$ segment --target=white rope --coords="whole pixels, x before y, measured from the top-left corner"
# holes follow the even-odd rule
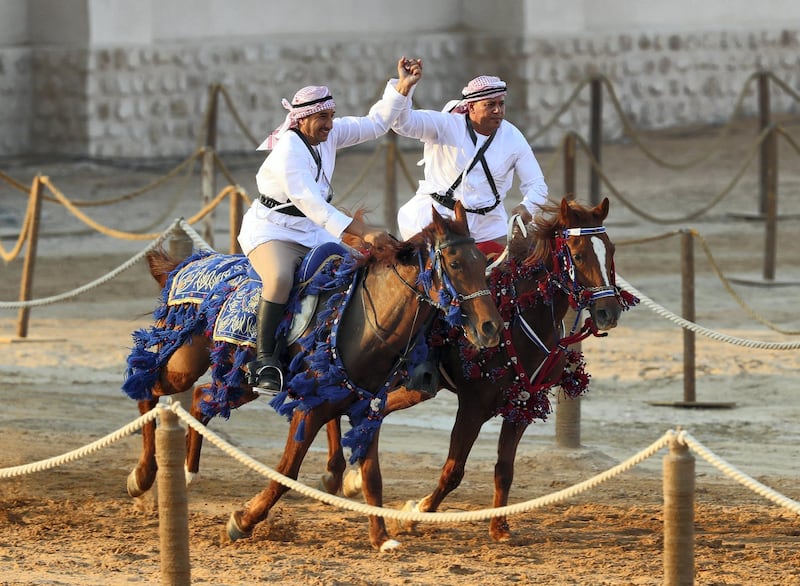
[[[722,473],[763,497],[795,513],[800,515],[800,503],[780,494],[749,476],[723,460],[719,458],[686,431],[682,430],[677,433],[677,441],[685,444]]]
[[[45,470],[79,459],[99,450],[125,437],[134,433],[158,416],[161,405],[157,405],[157,408],[141,416],[127,425],[89,444],[61,455],[28,464],[4,468],[0,469],[0,479],[8,478]]]
[[[750,340],[728,335],[705,328],[683,318],[658,304],[635,288],[617,273],[616,281],[623,289],[638,297],[641,303],[657,314],[679,325],[683,328],[693,331],[712,339],[750,348],[776,350],[791,350],[800,349],[800,342],[771,342]]]
[[[76,297],[109,281],[130,268],[143,259],[148,252],[158,247],[179,227],[190,237],[197,248],[210,251],[214,251],[191,226],[181,217],[173,221],[170,227],[143,250],[115,269],[95,280],[73,290],[49,297],[34,300],[10,302],[0,302],[0,309],[9,309],[49,305]]]
[[[518,504],[495,508],[453,513],[406,511],[383,508],[356,502],[309,487],[266,466],[236,448],[202,424],[176,402],[170,407],[185,423],[193,428],[221,450],[242,464],[264,476],[306,496],[322,502],[359,513],[403,521],[427,522],[436,523],[478,521],[503,516],[518,514],[568,499],[626,471],[650,457],[668,444],[673,432],[668,432],[658,440],[626,461],[581,483],[554,493]]]
[[[216,252],[194,229],[189,223],[182,218],[176,221],[193,242],[196,248],[211,252]]]
[[[526,512],[569,499],[619,475],[653,456],[674,438],[688,446],[725,474],[769,500],[800,515],[800,503],[782,495],[748,476],[716,456],[684,430],[677,433],[670,429],[656,441],[627,460],[603,472],[573,486],[544,496],[513,505],[495,508],[453,513],[408,511],[390,509],[359,503],[312,488],[279,473],[244,453],[199,422],[177,402],[170,399],[169,408],[183,421],[232,458],[262,475],[304,495],[324,503],[367,515],[372,515],[402,521],[441,523],[478,521],[503,516],[509,516]],[[167,407],[160,403],[155,408],[123,427],[89,444],[61,455],[28,464],[0,469],[0,480],[53,468],[86,456],[134,433],[159,416],[159,411]]]

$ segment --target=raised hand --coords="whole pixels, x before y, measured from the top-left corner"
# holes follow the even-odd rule
[[[399,80],[397,87],[398,91],[404,95],[408,95],[409,90],[422,78],[422,59],[409,59],[405,57],[400,57],[397,68]]]

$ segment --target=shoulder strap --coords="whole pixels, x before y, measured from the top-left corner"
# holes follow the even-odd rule
[[[447,191],[447,195],[452,197],[455,190],[460,184],[464,175],[468,174],[480,160],[490,186],[495,197],[495,203],[492,209],[498,205],[500,200],[493,177],[484,158],[484,154],[493,140],[497,131],[495,130],[487,139],[475,155],[465,172],[460,173],[452,185]],[[477,137],[471,123],[469,117],[465,115],[467,129],[474,146],[477,143]]]
[[[320,153],[310,144],[305,136],[297,127],[289,129],[296,133],[300,138],[311,154],[317,166],[317,171],[315,181],[318,181],[322,170],[322,166],[321,157]]]
[[[479,159],[482,166],[488,182],[496,199],[496,203],[499,203],[499,195],[494,180],[484,156],[484,154],[489,144],[494,137],[497,131],[495,130],[490,136],[484,144],[483,147],[475,157]],[[469,118],[467,115],[466,120],[468,131],[473,142],[473,144],[477,144],[477,138]]]

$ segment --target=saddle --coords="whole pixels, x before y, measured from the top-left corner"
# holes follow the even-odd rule
[[[202,259],[190,263],[175,275],[167,299],[167,305],[200,304],[215,306],[214,300],[219,301],[219,309],[213,322],[212,340],[216,342],[226,342],[240,346],[256,347],[256,310],[261,294],[262,282],[244,255],[224,255],[212,254]],[[292,314],[286,340],[288,345],[294,342],[309,325],[317,306],[318,295],[303,295],[304,287],[323,266],[337,258],[342,258],[346,253],[345,247],[337,243],[327,243],[314,248],[304,257],[295,274],[295,286],[293,293],[301,296],[300,309]]]

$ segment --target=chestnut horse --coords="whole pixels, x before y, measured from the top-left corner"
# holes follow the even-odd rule
[[[328,436],[336,438],[340,479],[345,467],[341,449],[339,420],[347,414],[353,427],[345,442],[362,465],[364,499],[372,505],[382,506],[382,484],[378,459],[378,435],[388,390],[397,385],[423,356],[414,357],[417,337],[438,310],[477,347],[497,346],[503,322],[488,292],[484,270],[486,259],[469,236],[465,213],[459,206],[453,220],[444,219],[434,210],[432,223],[413,238],[361,255],[345,255],[340,264],[325,265],[297,289],[317,296],[315,315],[299,339],[289,339],[286,387],[270,404],[291,421],[284,453],[275,470],[296,480],[302,462],[319,429],[328,422]],[[242,322],[244,317],[225,318],[223,304],[248,305],[234,297],[238,286],[255,275],[239,275],[242,265],[250,266],[242,255],[200,255],[181,263],[169,262],[161,255],[148,255],[152,273],[162,286],[162,306],[155,311],[156,323],[150,330],[135,333],[124,390],[137,400],[141,414],[153,409],[160,397],[189,390],[210,367],[213,382],[194,387],[191,414],[205,424],[217,413],[227,417],[231,410],[259,396],[246,382],[244,366],[251,358],[253,348],[218,335],[230,322]],[[273,480],[245,509],[232,513],[226,528],[230,540],[247,537],[288,488]],[[143,427],[143,454],[128,479],[128,492],[135,497],[149,489],[155,480],[154,422]],[[399,545],[388,536],[383,518],[369,517],[370,543],[383,551]],[[190,427],[187,437],[187,470],[197,471],[202,437]],[[289,307],[300,310],[300,298],[294,292]],[[186,292],[190,302],[175,301],[176,292]],[[211,283],[214,289],[204,300],[199,292]],[[205,263],[212,263],[216,272],[210,275]],[[180,278],[188,272],[193,278]]]
[[[441,386],[457,394],[458,410],[451,434],[449,453],[436,489],[418,503],[409,502],[406,508],[426,512],[435,511],[449,493],[458,487],[463,478],[466,461],[483,424],[497,414],[503,417],[498,444],[493,507],[507,506],[518,445],[527,426],[537,419],[545,421],[551,410],[548,394],[556,386],[563,388],[567,396],[576,397],[585,391],[589,379],[580,353],[570,349],[569,345],[616,326],[620,313],[639,301],[615,286],[614,247],[602,225],[610,209],[607,197],[597,207],[589,208],[568,200],[546,206],[530,226],[516,225],[510,234],[506,258],[489,270],[490,288],[506,325],[499,348],[483,350],[469,348],[454,329],[445,328],[430,341],[442,347],[440,371],[444,379]],[[385,415],[411,406],[432,397],[418,390],[402,387],[389,393]],[[512,534],[506,517],[496,517],[490,520],[490,536],[497,541],[509,540]],[[360,483],[359,472],[351,469],[344,481],[346,496],[353,496],[353,488]],[[576,312],[576,322],[565,332],[562,322],[571,306]],[[588,309],[589,317],[580,329],[577,320],[582,309]],[[329,475],[342,466],[332,461],[328,467]]]

